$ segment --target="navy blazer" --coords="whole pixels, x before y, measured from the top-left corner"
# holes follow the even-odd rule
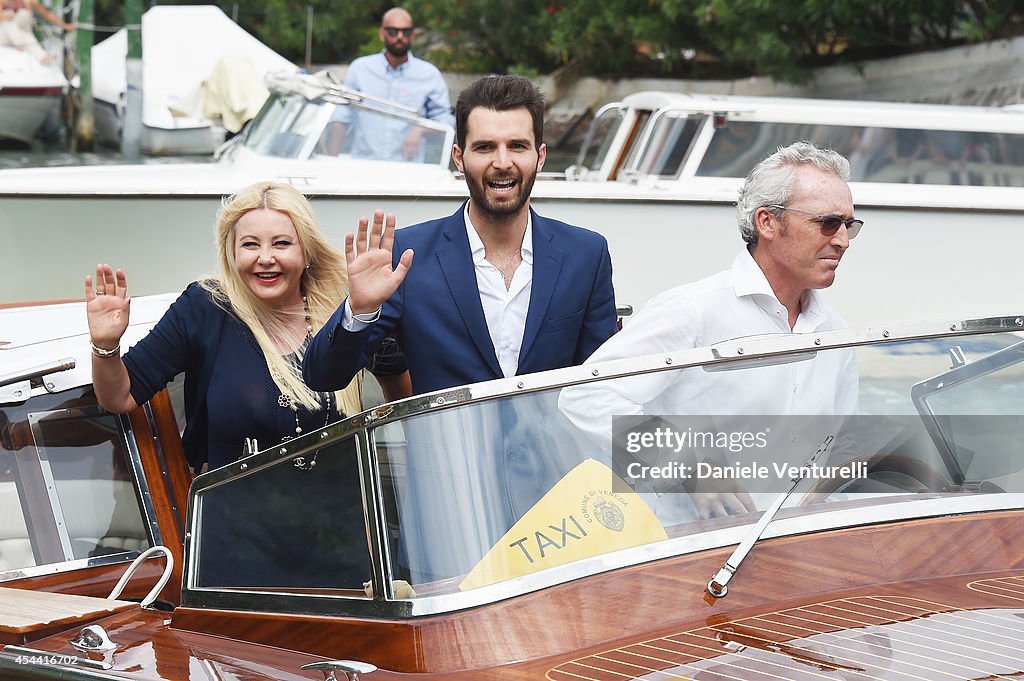
[[[309,345],[302,365],[306,384],[318,391],[346,385],[361,368],[367,366],[383,339],[389,335],[397,338],[405,355],[416,394],[503,377],[485,320],[462,207],[454,215],[396,230],[393,253],[395,265],[404,251],[411,248],[415,255],[410,271],[396,293],[384,304],[380,319],[359,332],[349,332],[341,325],[344,306],[336,312]],[[617,329],[610,257],[604,236],[538,215],[531,208],[534,258],[531,295],[517,371],[518,375],[581,364]]]

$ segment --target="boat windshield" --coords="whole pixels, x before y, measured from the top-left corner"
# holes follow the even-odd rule
[[[778,354],[760,352],[780,339],[755,338],[645,361],[611,364],[523,377],[524,389],[513,380],[482,384],[383,408],[361,428],[335,426],[249,458],[233,471],[197,479],[195,503],[198,561],[191,587],[330,594],[371,599],[372,583],[389,584],[395,598],[413,600],[473,592],[508,596],[601,571],[707,547],[734,544],[796,477],[801,480],[772,525],[776,534],[954,512],[958,503],[1022,505],[1024,486],[1024,335],[1002,332],[820,348],[808,337],[802,350]],[[827,441],[827,454],[810,467],[803,464]],[[529,381],[551,376],[547,387]]]
[[[328,91],[310,99],[309,92],[274,92],[250,126],[243,144],[257,154],[290,159],[331,158],[346,158],[437,165],[447,167],[454,134],[452,127],[417,117],[415,113],[399,107],[361,97],[359,93],[346,91],[344,96]]]
[[[809,140],[820,146],[837,150],[850,160],[852,181],[911,184],[1024,187],[1024,135],[1000,132],[851,126],[804,123],[729,120],[727,124],[717,127],[697,170],[697,176],[743,178],[761,160],[779,148],[797,140]]]

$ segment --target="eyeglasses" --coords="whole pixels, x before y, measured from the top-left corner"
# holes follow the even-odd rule
[[[395,37],[401,33],[405,37],[410,37],[414,34],[415,28],[413,27],[404,28],[390,27],[384,27],[383,30],[391,37]]]
[[[836,234],[841,226],[845,225],[847,229],[847,236],[851,240],[857,236],[864,224],[863,220],[851,218],[852,219],[844,219],[838,216],[832,215],[823,215],[775,204],[763,206],[769,209],[795,212],[812,217],[820,226],[820,230],[823,236],[832,236]]]

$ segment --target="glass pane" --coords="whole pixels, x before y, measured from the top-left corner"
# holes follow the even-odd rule
[[[1024,186],[1024,135],[999,133],[906,129],[785,123],[730,121],[726,127],[717,129],[697,172],[698,176],[721,177],[745,177],[756,163],[776,150],[798,140],[809,140],[820,146],[826,146],[842,153],[851,161],[851,180],[890,183],[989,186]]]
[[[666,177],[674,177],[679,174],[687,158],[692,142],[707,116],[688,116],[684,114],[670,113],[659,118],[656,123],[649,142],[643,153],[638,169],[642,174]]]
[[[582,158],[576,161],[586,169],[596,171],[605,157],[622,120],[623,110],[617,108],[608,110],[592,122],[590,132],[588,132],[589,146],[582,150],[584,152]]]
[[[439,164],[446,161],[451,150],[445,144],[446,136],[444,131],[431,128],[420,123],[414,114],[397,110],[389,110],[386,103],[364,106],[354,103],[333,106],[332,112],[316,146],[316,152],[323,156],[349,156],[362,159],[416,163]]]
[[[800,140],[809,140],[822,147],[827,147],[842,152],[850,149],[859,129],[848,126],[819,125],[800,123],[779,123],[729,120],[725,127],[717,128],[697,171],[698,176],[744,178],[756,164],[779,148]]]
[[[40,395],[25,403],[0,407],[0,540],[0,570],[141,550],[151,545],[128,462],[125,436],[116,417],[100,410],[91,392],[76,388],[56,395]]]
[[[256,153],[283,158],[299,158],[307,137],[312,134],[319,136],[320,129],[311,130],[310,125],[317,120],[317,114],[320,107],[298,95],[275,95],[273,99],[265,106],[254,121],[246,139],[246,145]]]
[[[199,534],[198,585],[204,587],[264,588],[276,590],[317,589],[346,590],[345,595],[364,596],[363,583],[371,579],[355,439],[350,438],[325,447],[306,459],[306,468],[297,468],[292,461],[283,461],[245,476],[238,477],[202,493]]]
[[[1000,351],[987,353],[960,367],[956,367],[917,386],[919,408],[950,465],[965,483],[985,481],[1003,490],[1016,492],[1021,486],[1020,476],[1016,474],[1024,468],[1024,456],[1019,445],[1024,439],[1024,356],[1024,343],[1017,343]]]

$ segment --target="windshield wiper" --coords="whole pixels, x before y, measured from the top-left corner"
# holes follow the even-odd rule
[[[751,529],[719,570],[706,585],[706,593],[713,605],[714,600],[727,596],[728,591],[728,583],[748,553],[761,536],[782,506],[805,476],[804,471],[815,464],[831,447],[835,439],[834,435],[828,435],[803,467],[798,467],[795,476],[791,478],[792,483],[789,489],[779,495],[765,511],[758,522]]]

